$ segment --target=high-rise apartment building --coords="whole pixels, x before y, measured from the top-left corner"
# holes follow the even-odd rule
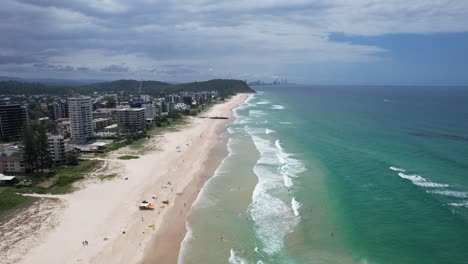
[[[17,140],[21,138],[21,134],[24,129],[29,125],[27,106],[21,105],[0,105],[0,138],[3,140]]]
[[[140,131],[145,129],[146,125],[145,112],[145,108],[127,108],[123,109],[118,109],[116,113],[117,113],[117,123],[119,130],[123,130]]]
[[[70,123],[70,128],[71,138],[74,143],[82,143],[86,142],[88,138],[93,136],[93,125],[92,104],[91,97],[82,96],[80,97],[76,97],[68,98],[68,102]]]

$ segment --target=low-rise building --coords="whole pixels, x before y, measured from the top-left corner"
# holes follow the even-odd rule
[[[24,160],[22,156],[0,156],[0,173],[22,173],[26,172],[26,166]]]
[[[112,122],[113,121],[109,118],[96,118],[98,119],[93,119],[93,129],[95,132],[103,130],[105,127],[109,126]]]
[[[51,157],[52,162],[56,165],[61,164],[65,162],[65,151],[64,136],[62,135],[55,135],[49,134],[48,137],[49,150]]]

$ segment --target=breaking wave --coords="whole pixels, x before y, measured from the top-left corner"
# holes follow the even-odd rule
[[[294,227],[299,223],[299,210],[300,204],[295,200],[291,201],[290,205],[285,201],[275,196],[270,192],[274,190],[286,192],[293,186],[293,181],[290,176],[295,175],[294,167],[287,167],[288,163],[297,165],[302,162],[291,157],[291,154],[286,153],[279,140],[273,141],[260,137],[261,133],[257,133],[256,129],[246,129],[252,138],[257,149],[260,153],[260,158],[254,168],[254,172],[257,176],[259,181],[254,190],[250,210],[251,216],[254,221],[255,233],[262,243],[262,247],[259,249],[269,255],[279,252],[284,247],[284,239],[287,234],[293,231]],[[281,190],[282,185],[286,187]]]
[[[266,105],[272,103],[270,101],[266,100],[262,100],[256,103],[258,105]]]
[[[429,190],[428,193],[437,194],[450,197],[459,198],[468,198],[468,192],[455,191],[451,190]]]
[[[237,253],[233,250],[235,249],[231,249],[230,252],[230,256],[228,260],[230,264],[248,264],[248,262],[244,259],[237,255]]]
[[[402,172],[399,172],[398,174],[401,178],[409,180],[415,185],[423,187],[434,188],[442,188],[449,187],[449,185],[447,184],[435,183],[430,181],[419,175],[412,175],[406,174]]]
[[[468,201],[462,201],[464,202],[456,203],[449,203],[449,205],[456,207],[463,207],[468,208]]]
[[[303,205],[300,203],[293,197],[291,202],[291,206],[293,210],[295,216],[299,216],[299,208]]]
[[[276,110],[281,110],[286,108],[282,105],[272,105],[271,109]]]

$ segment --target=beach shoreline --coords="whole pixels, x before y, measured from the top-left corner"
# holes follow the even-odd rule
[[[118,173],[118,177],[109,181],[101,181],[95,178],[86,183],[80,183],[84,187],[73,193],[59,196],[65,206],[57,207],[55,215],[58,223],[52,228],[33,234],[34,240],[18,245],[21,250],[21,254],[13,247],[9,248],[11,255],[22,255],[17,259],[3,259],[0,263],[149,263],[156,257],[159,263],[176,263],[181,242],[186,232],[185,228],[186,218],[191,206],[205,182],[209,179],[227,154],[227,135],[226,126],[234,117],[232,110],[244,102],[249,94],[239,94],[224,102],[213,106],[203,115],[228,117],[228,119],[216,119],[189,117],[189,123],[177,131],[169,131],[151,138],[147,143],[157,145],[157,149],[141,155],[139,159],[131,160],[121,160],[117,157],[129,152],[128,148],[117,151],[105,158],[105,166],[99,173],[107,174],[111,172]],[[156,206],[154,211],[138,210],[138,204],[144,199],[154,202]],[[164,199],[169,201],[169,206],[165,206],[161,203]],[[159,198],[152,201],[153,193]],[[24,252],[25,244],[29,249]],[[88,245],[82,244],[86,240]]]

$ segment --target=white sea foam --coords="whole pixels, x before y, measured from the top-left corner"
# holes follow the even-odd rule
[[[295,216],[299,216],[299,210],[302,205],[303,204],[299,203],[293,196],[291,203],[291,206]]]
[[[275,132],[276,131],[266,128],[265,133],[266,135],[267,133],[267,135]]]
[[[256,103],[258,105],[264,105],[272,103],[271,102],[267,100],[262,100]]]
[[[250,134],[265,134],[266,131],[265,128],[261,128],[260,126],[260,128],[247,126],[244,126],[244,130],[248,132]]]
[[[401,168],[391,166],[390,168],[389,166],[389,169],[394,171],[401,172],[406,172],[406,170]]]
[[[456,203],[449,203],[449,205],[456,207],[464,207],[468,208],[468,201],[462,201],[464,202]]]
[[[249,115],[256,117],[261,117],[266,115],[266,113],[264,111],[260,110],[249,110]]]
[[[244,259],[237,255],[237,253],[233,250],[235,249],[231,249],[230,252],[230,256],[228,260],[230,264],[247,264],[248,262]]]
[[[251,207],[251,216],[255,223],[255,231],[257,236],[263,243],[262,251],[270,255],[280,251],[284,245],[284,239],[287,234],[291,232],[298,222],[297,218],[287,212],[291,209],[282,200],[271,195],[267,191],[268,189],[262,181],[267,177],[257,174],[259,178],[259,182],[255,188],[253,196],[253,203]]]
[[[279,168],[281,172],[287,173],[288,175],[294,178],[298,177],[298,174],[305,172],[307,170],[304,164],[300,161],[295,159],[289,158],[288,159],[287,163],[283,165]]]
[[[233,109],[233,111],[237,116],[237,111],[240,110],[246,109],[247,108],[252,106],[254,105],[249,102],[255,98],[255,94],[251,94],[244,102],[244,103]]]
[[[449,185],[447,184],[435,183],[430,181],[423,177],[419,175],[412,175],[406,174],[402,172],[399,172],[398,174],[401,178],[409,180],[414,184],[418,186],[432,188],[442,188],[449,187]]]
[[[261,250],[266,253],[271,255],[279,251],[283,246],[285,236],[292,231],[294,227],[298,224],[298,219],[291,214],[291,209],[285,202],[269,193],[270,190],[278,188],[281,184],[288,185],[292,184],[292,181],[285,181],[285,175],[278,170],[282,164],[278,157],[282,155],[288,156],[278,150],[283,149],[277,147],[272,141],[262,138],[254,133],[250,130],[250,134],[258,151],[260,152],[260,158],[254,168],[254,172],[257,176],[259,181],[254,190],[250,210],[251,216],[255,223],[255,229],[256,235],[262,242],[263,246]],[[271,166],[275,164],[277,169],[274,170],[275,166]]]
[[[430,193],[437,194],[445,196],[453,197],[458,198],[468,198],[468,192],[455,191],[451,190],[430,190],[426,192]]]
[[[248,118],[242,118],[239,122],[239,124],[248,124],[252,122],[252,119]]]
[[[278,153],[276,154],[278,159],[279,163],[284,164],[287,162],[286,157],[284,157],[280,154],[282,153]],[[281,167],[280,168],[281,170]]]
[[[283,151],[284,150],[281,145],[280,142],[280,141],[278,138],[275,142],[275,145],[278,150]]]
[[[293,185],[292,179],[290,178],[285,174],[283,174],[283,177],[284,185],[289,188],[290,187],[294,186]]]
[[[187,249],[188,245],[188,244],[193,238],[193,232],[191,228],[188,223],[187,221],[186,223],[186,229],[187,231],[185,236],[181,244],[178,257],[178,261],[177,262],[178,264],[182,264],[183,262],[183,258]]]
[[[283,124],[285,124],[290,125],[294,123],[286,121],[282,121],[278,123]]]
[[[224,168],[227,161],[230,158],[235,154],[232,149],[232,145],[236,143],[234,143],[234,139],[230,137],[228,140],[227,146],[228,150],[228,155],[223,159],[218,167],[215,171],[212,177],[209,178],[205,183],[201,189],[196,199],[192,205],[193,208],[204,208],[216,206],[218,202],[217,198],[213,197],[210,196],[206,191],[206,190],[210,185],[213,179],[226,172]]]
[[[272,105],[271,109],[276,110],[281,110],[286,108],[282,105]]]
[[[445,188],[450,186],[448,184],[440,183],[436,183],[429,180],[420,175],[414,174],[406,174],[407,170],[406,169],[392,166],[388,168],[393,171],[398,172],[398,176],[404,179],[406,179],[410,181],[415,185],[422,187],[431,188]]]

